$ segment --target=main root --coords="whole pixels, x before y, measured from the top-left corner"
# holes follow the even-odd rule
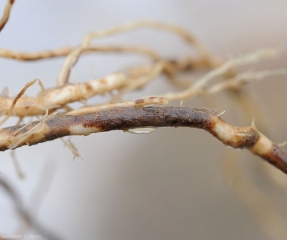
[[[13,127],[5,128],[0,130],[0,150],[14,149],[24,145],[33,145],[42,142],[53,140],[61,137],[75,135],[88,135],[92,133],[102,132],[114,130],[121,130],[126,131],[130,129],[148,127],[190,127],[203,129],[209,132],[224,144],[234,148],[246,148],[255,154],[261,157],[282,171],[287,173],[287,154],[265,136],[256,129],[254,125],[247,127],[237,127],[229,125],[220,118],[215,110],[183,107],[164,107],[145,106],[141,107],[125,107],[108,109],[86,114],[76,115],[50,116],[51,117],[42,121],[37,121],[27,125],[18,125]],[[139,99],[138,102],[143,102]]]

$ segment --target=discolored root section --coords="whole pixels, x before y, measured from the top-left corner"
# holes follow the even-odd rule
[[[189,127],[202,129],[207,131],[227,146],[234,148],[246,148],[255,154],[261,157],[285,173],[287,173],[287,154],[256,129],[253,125],[246,127],[238,127],[230,125],[220,118],[215,110],[203,108],[176,107],[154,106],[143,106],[141,107],[128,107],[112,108],[82,115],[73,115],[51,116],[41,121],[37,121],[27,125],[19,125],[12,127],[5,128],[0,130],[0,150],[3,151],[9,149],[13,149],[25,145],[32,145],[70,135],[88,135],[92,133],[120,130],[127,131],[134,128],[155,127]]]

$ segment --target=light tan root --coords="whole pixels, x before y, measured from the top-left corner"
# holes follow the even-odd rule
[[[15,152],[15,150],[11,150],[10,153],[10,155],[12,159],[15,170],[17,175],[19,179],[24,179],[25,177],[25,175],[22,170],[16,155]]]
[[[115,73],[107,76],[101,79],[92,80],[84,83],[78,84],[69,84],[62,87],[58,87],[46,90],[37,96],[33,97],[24,96],[19,99],[20,95],[19,95],[14,99],[10,98],[6,98],[0,97],[1,109],[2,114],[6,114],[5,121],[11,116],[14,111],[16,116],[22,117],[31,116],[44,115],[47,109],[55,110],[61,108],[66,108],[67,103],[70,103],[87,99],[98,94],[103,94],[122,87],[129,83],[130,79],[126,75],[122,73]],[[8,114],[6,109],[10,107]]]
[[[130,23],[120,26],[107,30],[93,32],[87,35],[82,42],[82,46],[90,46],[93,39],[105,37],[134,30],[142,28],[152,28],[158,30],[170,32],[180,37],[192,47],[194,47],[196,52],[198,53],[200,57],[206,61],[208,61],[210,65],[214,65],[217,66],[221,63],[221,59],[212,56],[204,45],[193,36],[189,32],[183,28],[170,24],[163,23],[145,20],[134,22]]]
[[[129,84],[120,89],[116,95],[112,97],[111,102],[115,102],[121,99],[123,95],[128,94],[126,93],[131,92],[134,90],[141,88],[146,85],[160,75],[163,69],[163,67],[164,63],[160,61],[151,66],[148,70],[146,74],[137,76],[133,76]]]
[[[65,56],[71,52],[73,48],[69,47],[60,47],[62,48],[51,50],[41,51],[32,53],[26,52],[15,51],[6,49],[0,48],[0,57],[4,58],[8,58],[13,59],[25,61],[38,60],[48,58],[58,57]]]
[[[135,89],[142,87],[162,73],[165,66],[166,62],[159,61],[151,65],[141,66],[130,69],[125,74],[121,73],[112,74],[99,80],[93,80],[80,84],[66,84],[65,86],[53,88],[45,91],[42,88],[42,93],[34,98],[25,96],[19,99],[23,95],[25,91],[33,82],[27,84],[25,88],[18,95],[15,99],[0,97],[1,107],[2,114],[6,114],[5,118],[1,121],[4,123],[13,113],[19,117],[43,115],[47,109],[51,109],[50,113],[61,108],[66,108],[66,105],[73,102],[85,100],[95,95],[110,92],[117,89],[119,93],[113,97],[111,101],[117,101],[124,94]],[[206,92],[211,94],[226,88],[240,87],[242,82],[246,83],[250,82],[252,78],[257,80],[270,75],[281,74],[285,73],[285,70],[281,70],[266,72],[261,72],[243,73],[236,76],[231,79],[217,83],[208,88],[208,83],[215,77],[219,75],[223,75],[231,69],[241,65],[259,61],[260,59],[269,58],[277,54],[274,49],[268,49],[255,52],[240,58],[233,59],[220,66],[198,80],[188,89],[179,93],[174,93],[163,95],[171,100],[179,99],[181,100],[186,98],[205,93],[204,90],[207,89]],[[7,111],[8,106],[10,106],[10,110]]]
[[[221,76],[222,76],[237,67],[253,63],[256,63],[261,60],[265,59],[269,59],[274,57],[278,55],[278,51],[275,49],[264,49],[257,51],[244,56],[232,59],[226,62],[217,68],[214,69],[204,76],[200,78],[196,81],[187,89],[181,92],[175,93],[169,93],[161,95],[162,96],[169,100],[181,100],[194,97],[202,92],[204,87],[207,87],[207,84],[216,77]]]
[[[104,110],[116,108],[131,107],[139,108],[145,106],[161,105],[165,105],[169,102],[165,99],[161,97],[151,97],[149,98],[139,99],[135,101],[130,102],[112,103],[103,105],[95,106],[90,106],[77,109],[67,113],[66,115],[81,115],[96,112]]]
[[[237,75],[233,78],[229,79],[226,80],[213,85],[205,90],[204,93],[207,94],[214,94],[220,91],[224,90],[228,88],[231,89],[235,89],[235,90],[240,88],[244,85],[255,81],[259,81],[267,77],[274,76],[282,75],[286,75],[286,70],[284,69],[279,69],[275,70],[271,70],[254,72],[247,72],[241,73]]]
[[[73,160],[75,160],[75,158],[79,158],[83,160],[83,159],[79,153],[78,150],[71,140],[70,136],[66,141],[64,138],[60,138],[61,140],[64,144],[64,145],[70,149],[73,155]]]
[[[45,90],[44,86],[40,80],[38,79],[34,79],[34,80],[26,84],[24,88],[19,92],[13,101],[5,117],[0,122],[0,126],[6,122],[11,116],[12,115],[16,104],[19,99],[23,96],[27,89],[33,85],[37,82],[41,88],[41,90],[42,94]]]
[[[141,47],[136,47],[114,46],[108,46],[104,47],[96,46],[79,46],[81,47],[77,48],[70,53],[65,60],[62,66],[58,75],[57,82],[57,86],[62,86],[68,83],[69,78],[72,68],[76,63],[81,55],[87,53],[95,52],[106,53],[112,52],[123,53],[133,53],[143,55],[153,60],[154,62],[162,58],[158,55],[158,54],[151,50]]]
[[[0,32],[3,29],[7,22],[9,18],[12,7],[15,0],[7,0],[7,3],[6,3],[2,17],[0,20]]]

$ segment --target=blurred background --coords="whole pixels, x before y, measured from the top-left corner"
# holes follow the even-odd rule
[[[59,140],[17,149],[15,153],[25,176],[23,180],[17,177],[9,150],[0,154],[0,174],[11,183],[19,193],[29,211],[49,230],[64,239],[138,240],[207,239],[279,239],[287,214],[285,200],[287,196],[286,185],[287,180],[283,174],[254,156],[246,150],[240,151],[230,150],[203,130],[178,128],[165,128],[146,135],[131,134],[118,131],[96,134],[85,137],[71,137],[83,159],[74,159],[71,151]],[[0,47],[22,51],[37,51],[65,46],[76,46],[89,31],[108,29],[129,22],[145,19],[175,24],[186,28],[206,45],[211,52],[228,59],[262,48],[271,47],[286,47],[287,33],[287,2],[283,0],[177,0],[100,1],[52,0],[18,0],[13,7],[10,20],[1,32]],[[226,110],[222,118],[235,125],[242,126],[250,125],[253,116],[259,129],[277,143],[287,140],[286,76],[277,76],[243,87],[253,101],[246,106],[238,103],[238,99],[227,92],[183,102],[184,106],[217,108],[218,112]],[[0,59],[1,89],[8,87],[10,93],[16,95],[28,81],[39,78],[47,88],[55,86],[58,73],[64,58],[28,62]],[[188,47],[174,35],[146,29],[98,40],[99,44],[122,44],[143,45],[154,49],[166,57],[178,57],[188,52]],[[132,55],[104,54],[91,54],[82,58],[73,70],[71,80],[82,82],[147,61]],[[0,188],[0,234],[17,233],[21,224],[9,197]],[[143,96],[181,90],[164,79],[159,78],[140,91],[128,95],[124,98],[134,100]],[[248,66],[246,70],[286,68],[287,55],[284,51],[277,59],[265,61],[255,66]],[[26,93],[33,96],[39,92],[39,87],[35,85]],[[100,96],[90,102],[100,102],[109,98]],[[0,0],[0,10],[4,8],[7,0]],[[17,119],[11,118],[8,125],[16,125]],[[247,106],[254,106],[259,111],[250,112]],[[281,227],[271,225],[277,220],[283,223]],[[179,102],[169,104],[178,106]],[[279,237],[273,237],[277,232]]]

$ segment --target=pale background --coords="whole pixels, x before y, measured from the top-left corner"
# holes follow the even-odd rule
[[[39,221],[49,229],[64,239],[132,240],[213,239],[271,239],[261,229],[251,213],[241,202],[226,182],[222,169],[222,160],[225,147],[215,139],[201,130],[180,129],[159,129],[152,134],[144,135],[134,135],[119,131],[72,138],[84,160],[77,159],[74,161],[71,153],[60,140],[18,149],[16,153],[26,178],[20,181],[15,173],[9,151],[0,154],[0,172],[13,183],[32,213],[36,214],[37,204],[34,196],[44,196],[37,214]],[[287,34],[287,2],[283,0],[177,0],[101,1],[17,0],[13,9],[11,18],[0,35],[0,46],[9,49],[27,51],[34,51],[78,44],[88,31],[106,29],[125,23],[142,19],[156,20],[181,25],[193,33],[206,44],[211,51],[225,57],[237,56],[260,48],[286,46]],[[287,140],[286,115],[286,77],[275,77],[248,87],[261,105],[261,109],[268,124],[269,133],[276,143]],[[7,86],[12,93],[17,93],[27,82],[37,78],[41,79],[47,88],[55,85],[57,74],[64,59],[22,62],[0,59],[0,88]],[[99,54],[83,57],[73,71],[72,78],[80,82],[141,62],[141,58]],[[186,51],[187,47],[175,37],[168,34],[144,30],[110,39],[101,39],[100,43],[144,44],[154,48],[167,56],[179,56]],[[287,196],[278,188],[263,177],[261,161],[246,151],[240,151],[240,160],[250,167],[254,182],[265,194],[272,195],[282,214],[287,214],[283,204]],[[0,188],[0,233],[14,233],[19,226],[17,217],[7,196]],[[223,118],[234,124],[249,125],[252,117],[241,117],[226,95],[220,94],[214,97],[218,103],[215,108],[227,111]],[[162,79],[150,84],[147,90],[129,95],[131,100],[149,93],[162,93],[173,88]],[[260,69],[286,68],[286,53],[279,60],[263,62]],[[200,99],[195,99],[188,102],[184,102],[184,106],[213,107]],[[27,94],[34,95],[40,90],[35,85]],[[0,0],[1,12],[6,1]],[[263,186],[261,179],[270,187]],[[15,124],[16,118],[8,123]]]

